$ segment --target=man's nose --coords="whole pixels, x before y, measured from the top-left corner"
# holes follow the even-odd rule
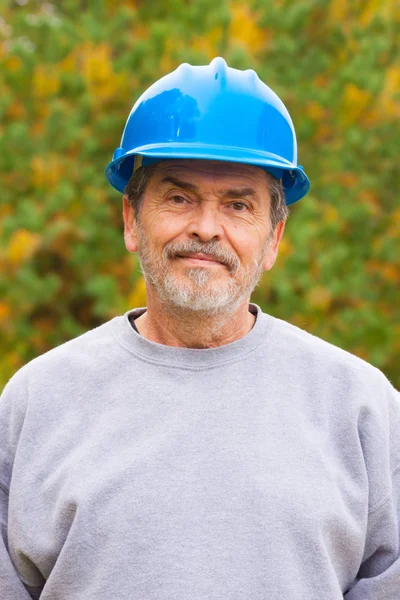
[[[211,202],[205,202],[198,205],[195,211],[191,214],[187,232],[191,237],[198,238],[205,242],[215,238],[220,240],[223,236],[222,216],[218,207]]]

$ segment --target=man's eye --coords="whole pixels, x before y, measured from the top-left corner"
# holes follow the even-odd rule
[[[236,212],[244,212],[247,208],[248,210],[248,206],[246,203],[240,202],[236,202],[232,203],[232,206]]]
[[[183,204],[187,202],[187,199],[182,196],[176,195],[174,195],[170,197],[170,200],[175,204]]]

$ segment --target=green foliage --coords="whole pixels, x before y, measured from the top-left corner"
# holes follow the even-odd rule
[[[144,286],[134,258],[127,254],[122,239],[121,200],[102,175],[119,141],[129,110],[140,93],[156,79],[184,62],[204,64],[219,54],[236,68],[252,68],[281,96],[293,117],[299,141],[299,156],[313,185],[310,194],[291,211],[276,268],[265,276],[252,298],[265,309],[370,361],[385,372],[397,387],[400,383],[397,362],[400,349],[399,290],[400,276],[400,210],[398,202],[398,123],[400,115],[400,18],[396,1],[292,0],[218,2],[203,0],[95,2],[71,0],[55,3],[28,0],[3,4],[0,21],[0,163],[2,190],[0,205],[0,331],[1,337],[0,386],[27,360],[133,306],[145,305]]]

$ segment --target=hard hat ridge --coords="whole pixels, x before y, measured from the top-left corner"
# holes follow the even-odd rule
[[[226,61],[221,57],[216,57],[211,61],[210,66],[214,73],[214,79],[219,81],[219,84],[223,87],[227,84],[227,71],[228,67]]]
[[[106,177],[112,186],[123,193],[135,166],[135,157],[142,157],[140,163],[143,167],[153,162],[169,159],[194,159],[217,160],[255,165],[265,169],[275,177],[282,179],[287,205],[299,201],[309,190],[309,181],[302,168],[297,163],[297,145],[294,127],[288,111],[278,96],[250,69],[243,71],[229,67],[222,57],[213,58],[209,65],[195,66],[185,63],[153,84],[142,94],[133,107],[126,123],[119,148],[114,153],[113,159],[106,169]]]

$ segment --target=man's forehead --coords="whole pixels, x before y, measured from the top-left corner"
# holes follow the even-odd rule
[[[166,176],[172,174],[176,176],[179,174],[188,177],[195,177],[222,178],[227,177],[231,179],[247,179],[253,182],[265,183],[268,179],[268,175],[265,170],[256,166],[230,162],[205,160],[176,159],[172,160],[163,161],[157,164],[157,168],[155,172],[156,178],[159,180]]]

